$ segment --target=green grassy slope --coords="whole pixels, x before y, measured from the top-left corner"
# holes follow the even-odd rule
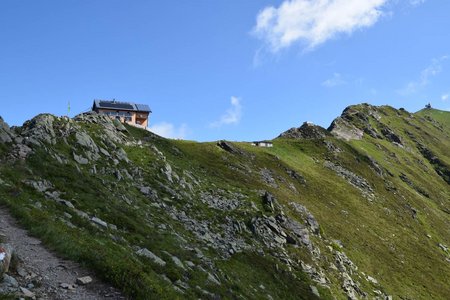
[[[414,299],[444,299],[449,295],[450,257],[439,245],[450,245],[450,189],[447,176],[450,164],[450,113],[433,110],[421,111],[415,114],[389,107],[375,107],[363,104],[348,108],[340,118],[364,134],[362,139],[346,141],[332,135],[306,139],[277,138],[273,148],[258,148],[246,143],[228,143],[232,150],[214,144],[162,139],[142,130],[128,126],[125,133],[113,132],[121,138],[111,144],[102,123],[79,121],[72,123],[60,118],[53,121],[54,143],[43,142],[24,160],[12,159],[9,153],[14,153],[14,143],[0,144],[1,164],[0,199],[31,232],[64,256],[82,262],[134,298],[203,298],[284,299],[315,298],[313,291],[316,287],[322,298],[346,299],[352,292],[358,297],[384,295]],[[76,141],[76,132],[87,132],[98,147],[104,148],[111,157],[99,152],[99,157],[81,165],[73,160],[73,152],[89,158],[89,147]],[[164,267],[136,254],[136,249],[147,248],[167,262]],[[296,233],[287,226],[291,222],[299,222],[306,242],[288,242]],[[52,184],[46,192],[39,192],[28,183],[44,179]],[[307,214],[294,208],[303,205],[320,225],[320,232],[313,231]],[[114,225],[107,228],[95,225],[79,211]],[[282,229],[288,234],[282,244],[271,243],[276,231]],[[58,191],[61,199],[71,201],[75,209],[51,198],[52,191]],[[277,225],[256,227],[257,220],[266,220],[271,216]],[[267,191],[277,199],[272,208],[266,203],[263,196]],[[129,160],[120,159],[119,148],[124,150]],[[344,252],[352,262],[340,263]],[[141,191],[144,186],[155,192],[149,195]],[[172,256],[179,258],[185,267],[176,263]],[[378,283],[368,280],[368,276],[376,278]],[[16,132],[25,135],[26,127]],[[348,278],[355,282],[349,289]]]

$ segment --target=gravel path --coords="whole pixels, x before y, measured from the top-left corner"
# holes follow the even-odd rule
[[[16,272],[13,271],[11,275],[17,280],[20,286],[27,288],[36,295],[36,299],[72,299],[76,300],[99,299],[126,299],[118,290],[102,282],[93,276],[93,274],[74,262],[62,259],[46,249],[39,240],[28,235],[26,231],[20,228],[15,220],[9,213],[7,208],[0,206],[0,234],[3,240],[13,246],[15,251],[19,258],[19,264]],[[76,278],[85,276],[92,276],[93,281],[86,285],[76,285]],[[66,285],[65,288],[60,285]]]

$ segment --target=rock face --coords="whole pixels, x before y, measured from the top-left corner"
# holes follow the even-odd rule
[[[40,146],[41,145],[53,145],[57,142],[55,141],[56,135],[54,129],[53,124],[56,118],[55,116],[48,114],[40,114],[29,121],[25,122],[22,127],[22,131],[21,135],[25,138],[27,144],[30,145]]]
[[[331,133],[337,137],[338,137],[347,141],[354,140],[361,140],[363,136],[364,131],[356,127],[345,119],[341,117],[334,120],[328,129]]]
[[[321,127],[313,124],[309,122],[304,122],[301,127],[297,128],[292,128],[281,134],[280,134],[279,138],[302,139],[322,139],[330,135],[328,131]]]
[[[351,140],[359,140],[363,138],[364,133],[365,133],[372,137],[377,138],[381,137],[376,128],[372,127],[372,122],[377,123],[381,117],[376,107],[366,104],[362,104],[358,106],[350,106],[345,109],[344,110],[340,117],[335,119],[327,130],[337,137],[348,141]]]
[[[242,155],[243,153],[243,151],[234,146],[232,143],[222,140],[218,142],[217,141],[217,146],[228,152],[233,154],[237,154]]]
[[[0,143],[11,143],[13,140],[13,135],[7,123],[5,122],[4,121],[0,115]]]

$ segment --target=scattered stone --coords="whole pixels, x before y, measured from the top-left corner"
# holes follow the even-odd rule
[[[175,265],[180,268],[184,270],[186,270],[186,269],[184,265],[179,258],[175,256],[171,256],[171,258]]]
[[[22,294],[25,298],[34,298],[35,296],[35,294],[26,288],[22,287],[20,287],[20,290]]]
[[[273,195],[266,191],[263,196],[263,203],[268,210],[273,212],[274,210],[275,212],[276,201],[275,197]]]
[[[310,286],[311,292],[316,296],[319,298],[321,297],[319,292],[316,286]]]
[[[84,285],[88,284],[92,282],[92,278],[89,276],[83,276],[85,277],[81,277],[77,278],[76,283],[79,285]]]
[[[85,165],[89,163],[88,159],[85,158],[76,154],[77,153],[73,152],[73,157],[74,159],[78,164]]]
[[[373,284],[378,285],[378,281],[374,278],[370,276],[367,276],[367,280]]]
[[[215,190],[217,191],[205,192],[201,193],[200,198],[201,201],[209,206],[209,207],[221,210],[229,211],[237,209],[241,205],[241,201],[246,197],[244,195],[237,193],[227,193],[222,190]]]
[[[7,274],[3,274],[3,280],[2,284],[6,285],[6,286],[14,288],[18,288],[19,286],[19,285],[16,279],[13,277]]]
[[[145,248],[143,248],[136,251],[136,253],[138,256],[142,256],[148,258],[154,262],[155,263],[161,266],[165,266],[166,264],[166,262],[149,250]]]
[[[213,275],[210,273],[208,273],[207,280],[212,283],[216,285],[220,285],[221,284],[217,277],[218,276]]]
[[[278,188],[278,186],[274,178],[273,177],[272,173],[269,169],[265,168],[264,168],[260,170],[260,174],[262,179],[265,183],[271,187],[276,188]]]
[[[73,290],[77,287],[76,286],[75,284],[61,283],[60,286],[61,288],[69,290]]]
[[[108,228],[108,224],[104,221],[96,217],[92,217],[91,220],[94,223],[101,226],[101,227]]]
[[[439,249],[440,247],[443,251],[448,252],[449,250],[447,246],[443,244],[439,243],[438,242]]]

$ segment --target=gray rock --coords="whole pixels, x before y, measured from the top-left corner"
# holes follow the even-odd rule
[[[6,122],[5,123],[3,119],[0,115],[0,143],[11,143],[13,140],[14,135],[13,134],[10,129],[10,128]]]
[[[222,140],[218,142],[217,141],[217,146],[228,152],[232,154],[236,154],[243,155],[244,153],[244,152],[232,144],[232,143]]]
[[[141,188],[140,186],[140,192],[149,198],[155,201],[158,199],[158,195],[156,191],[155,190],[151,188],[146,186],[142,186]]]
[[[301,127],[297,128],[292,128],[281,134],[279,137],[283,138],[298,139],[322,139],[328,136],[330,136],[330,133],[325,129],[319,126],[313,124],[309,122],[304,122]]]
[[[195,266],[195,264],[191,261],[185,261],[184,264],[190,268],[194,268]]]
[[[124,161],[128,163],[130,162],[129,158],[128,158],[127,154],[124,149],[120,148],[118,150],[117,148],[116,154],[117,158],[121,161]]]
[[[109,159],[111,156],[111,154],[105,149],[101,147],[99,147],[99,152],[103,154],[103,155],[108,157]]]
[[[127,132],[127,129],[126,128],[119,120],[115,119],[113,121],[114,126],[116,127],[118,131]]]
[[[22,287],[20,287],[20,290],[22,294],[25,298],[34,298],[35,296],[35,294],[26,288]]]
[[[6,285],[7,287],[18,288],[19,286],[19,285],[16,279],[13,277],[7,274],[3,274],[3,280],[2,284]]]
[[[92,282],[93,281],[91,277],[89,276],[83,276],[85,277],[80,277],[76,279],[76,283],[79,285],[86,285]]]
[[[438,244],[439,248],[441,248],[444,252],[448,252],[449,250],[447,246],[443,244],[439,243]]]
[[[44,192],[48,190],[53,188],[53,186],[49,181],[45,180],[40,180],[36,181],[32,180],[26,180],[23,182],[27,185],[32,187],[39,192],[43,193]]]
[[[221,284],[217,277],[218,276],[213,275],[210,273],[208,273],[207,280],[212,283],[216,285],[220,285]]]
[[[174,262],[176,266],[184,270],[186,270],[185,266],[184,265],[179,258],[175,256],[171,256],[172,261]]]
[[[264,168],[260,170],[260,174],[262,179],[265,183],[271,187],[276,188],[278,188],[278,186],[274,178],[273,177],[272,173],[269,169],[265,168]]]
[[[61,283],[60,286],[61,288],[69,290],[73,290],[77,287],[73,284],[65,283]]]
[[[77,144],[93,152],[97,153],[99,150],[98,146],[96,144],[92,138],[86,133],[82,131],[77,131],[75,134],[75,139]]]
[[[29,154],[33,152],[32,148],[24,144],[15,144],[11,152],[11,155],[15,158],[23,160],[27,158]]]
[[[28,121],[26,121],[22,127],[22,131],[21,135],[25,138],[25,143],[31,147],[45,145],[43,144],[54,145],[56,142],[56,135],[53,126],[56,117],[50,114],[41,114]]]
[[[173,183],[173,171],[171,165],[168,163],[166,163],[164,167],[164,168],[161,169],[161,172],[166,175],[168,181],[172,183]]]
[[[319,298],[321,297],[319,292],[316,286],[310,286],[311,292],[316,296]]]
[[[374,191],[369,183],[363,178],[346,169],[345,168],[330,161],[325,161],[324,166],[332,170],[339,176],[345,179],[349,183],[353,186],[361,191],[364,197],[368,198],[370,200],[374,200]]]
[[[254,217],[251,221],[250,227],[253,233],[257,236],[262,239],[266,246],[273,248],[276,247],[280,247],[287,243],[287,235],[280,226],[276,222],[275,218],[263,216],[264,217]]]
[[[73,204],[69,201],[61,199],[59,199],[58,202],[68,207],[73,209],[75,208]]]
[[[330,132],[337,137],[348,141],[353,140],[358,140],[362,139],[364,134],[363,130],[360,129],[356,127],[352,124],[343,118],[341,117],[337,117],[332,123],[328,129],[329,133]]]
[[[143,248],[136,251],[136,255],[145,257],[151,260],[155,263],[161,266],[165,266],[166,264],[166,262],[149,250],[145,248]]]
[[[309,211],[306,207],[298,203],[292,202],[291,201],[290,206],[294,208],[294,210],[302,216],[305,220],[306,225],[310,228],[311,232],[317,235],[320,233],[320,226],[318,222],[315,218]]]
[[[378,285],[378,281],[374,278],[370,276],[367,276],[367,280],[371,283],[377,285]]]
[[[89,160],[83,157],[78,155],[74,152],[73,153],[73,157],[74,159],[78,164],[85,165],[89,163]]]
[[[200,198],[201,201],[209,206],[209,207],[221,210],[229,211],[237,209],[241,204],[241,200],[245,198],[245,196],[241,194],[235,193],[228,193],[222,190],[216,190],[214,191],[201,193]]]
[[[96,217],[92,217],[91,220],[94,223],[101,226],[101,227],[108,228],[108,224],[104,221]]]
[[[263,205],[270,211],[275,211],[276,201],[275,197],[273,195],[266,191],[263,196]]]

